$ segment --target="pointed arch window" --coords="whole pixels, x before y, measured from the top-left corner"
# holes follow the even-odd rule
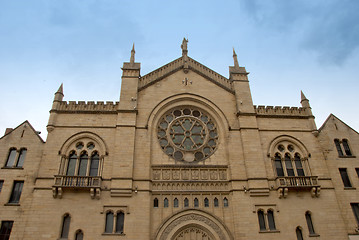
[[[195,198],[194,201],[194,207],[199,207],[199,203],[198,198]]]
[[[275,222],[274,219],[274,215],[273,210],[268,210],[267,213],[268,222],[269,230],[276,230]]]
[[[223,200],[223,205],[224,207],[228,207],[229,206],[229,202],[227,198],[225,197]]]
[[[155,198],[153,204],[154,208],[158,208],[158,204],[159,206],[158,202],[158,198]]]
[[[21,149],[20,150],[19,155],[17,160],[16,167],[23,167],[23,166],[25,159],[27,151],[27,149],[23,149],[25,148]]]
[[[174,201],[173,205],[175,208],[179,207],[179,202],[177,198],[175,198]]]
[[[344,154],[343,153],[339,139],[335,139],[334,142],[339,156],[343,156]]]
[[[289,154],[285,154],[285,164],[287,172],[287,175],[290,176],[295,176],[293,167],[291,159]]]
[[[87,169],[88,157],[87,153],[85,152],[83,152],[80,157],[78,172],[77,176],[86,176]]]
[[[204,207],[209,207],[209,201],[207,197],[204,199]]]
[[[66,175],[69,176],[73,176],[75,175],[75,171],[77,159],[77,156],[75,152],[71,152],[73,153],[70,153],[67,169]]]
[[[214,207],[218,207],[219,206],[219,202],[217,197],[215,197],[214,200]]]
[[[311,215],[310,212],[306,212],[305,216],[308,228],[310,235],[314,235],[316,234],[314,228]]]
[[[96,152],[94,152],[91,157],[90,172],[89,176],[98,176],[98,170],[100,158],[99,159],[99,154]]]
[[[123,212],[121,211],[117,213],[116,222],[116,233],[121,233],[121,235],[124,231],[124,220],[125,216]]]
[[[77,230],[75,236],[75,240],[83,240],[83,235],[84,235],[82,230]]]
[[[265,221],[264,212],[263,210],[260,210],[257,212],[259,225],[260,231],[266,231],[266,225]]]
[[[303,167],[300,155],[297,153],[296,152],[294,159],[295,166],[297,171],[297,176],[305,176]]]
[[[184,207],[189,207],[189,202],[188,198],[185,198],[184,201]]]
[[[7,160],[5,167],[13,167],[15,162],[15,159],[17,152],[15,148],[11,148],[9,151],[8,157]]]
[[[106,213],[106,220],[105,229],[105,233],[112,233],[113,231],[113,226],[114,216],[113,212],[110,211]]]
[[[284,172],[282,163],[281,158],[279,154],[276,154],[275,157],[275,165],[277,176],[284,176]]]
[[[303,152],[303,147],[301,148],[287,140],[283,140],[273,148],[271,155],[273,156],[272,159],[274,166],[276,175],[279,177],[293,177],[297,176],[301,177],[306,175],[306,169],[308,169],[308,166],[306,166],[306,158]]]
[[[303,236],[301,228],[299,226],[296,228],[296,232],[297,240],[303,240]]]
[[[164,201],[164,208],[168,208],[169,206],[169,202],[167,198],[165,198]]]
[[[68,214],[67,214],[63,216],[63,219],[61,233],[61,238],[66,239],[68,238],[70,225],[71,219],[70,215]]]
[[[342,142],[344,149],[345,152],[347,156],[352,156],[351,150],[350,149],[349,144],[347,139],[343,139]]]

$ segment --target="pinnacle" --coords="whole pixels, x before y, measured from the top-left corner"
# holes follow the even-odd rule
[[[301,101],[308,100],[304,94],[302,90],[301,93]]]
[[[59,88],[56,93],[59,93],[63,94],[63,84],[62,82]]]

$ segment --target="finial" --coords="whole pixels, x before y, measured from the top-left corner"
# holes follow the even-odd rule
[[[184,37],[181,45],[182,53],[183,57],[185,55],[187,55],[188,51],[187,47],[188,39],[185,38]]]
[[[304,94],[302,90],[301,93],[301,101],[307,100],[308,102],[308,100]]]
[[[135,53],[134,44],[133,42],[133,47],[131,51],[131,54],[130,63],[133,64],[135,63]]]
[[[63,84],[62,82],[59,88],[56,93],[59,93],[63,94]]]
[[[235,51],[233,47],[233,52],[234,66],[235,68],[239,68],[239,65],[236,52]]]

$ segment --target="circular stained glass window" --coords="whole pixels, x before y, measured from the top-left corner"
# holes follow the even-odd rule
[[[215,152],[218,142],[218,137],[217,126],[216,124],[209,114],[199,109],[191,107],[179,107],[181,108],[176,108],[169,111],[161,117],[157,129],[157,136],[161,147],[166,154],[178,161],[192,162],[206,159]]]

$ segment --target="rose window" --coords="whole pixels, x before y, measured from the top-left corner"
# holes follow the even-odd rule
[[[203,160],[209,157],[216,150],[218,139],[217,127],[213,119],[205,112],[201,110],[188,107],[183,107],[170,110],[161,118],[158,127],[157,133],[160,145],[164,152],[178,161],[183,161],[190,162]]]

